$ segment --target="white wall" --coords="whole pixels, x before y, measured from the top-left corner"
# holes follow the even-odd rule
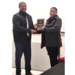
[[[46,19],[45,20],[46,22],[46,20],[49,16],[50,8],[53,7],[57,7],[58,9],[58,14],[60,17],[61,19],[62,17],[62,21],[63,23],[61,31],[64,32],[65,32],[65,16],[64,12],[65,14],[65,9],[63,0],[22,0],[22,1],[26,2],[27,6],[27,12],[32,16],[34,24],[37,22],[37,19],[42,18]],[[12,11],[11,13],[12,15],[13,17],[13,14],[17,13],[19,9],[18,10],[18,5],[20,1],[21,3],[21,0],[12,0],[11,2],[12,4],[11,5],[12,9],[11,7]]]

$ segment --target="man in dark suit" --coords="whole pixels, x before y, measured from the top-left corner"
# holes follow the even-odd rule
[[[36,33],[36,25],[33,25],[32,17],[28,14],[26,12],[26,3],[24,2],[20,2],[19,5],[19,12],[14,15],[13,18],[13,32],[15,47],[16,48],[15,57],[16,71],[16,75],[21,75],[21,58],[23,51],[24,53],[25,59],[25,63],[26,75],[32,75],[31,71],[30,73],[31,69],[31,32],[32,34]]]

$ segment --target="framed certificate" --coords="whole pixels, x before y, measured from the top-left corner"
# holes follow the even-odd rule
[[[42,26],[44,26],[44,19],[37,19],[37,25],[38,29],[41,29]]]

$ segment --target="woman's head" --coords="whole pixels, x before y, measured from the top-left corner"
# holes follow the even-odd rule
[[[57,16],[57,11],[58,11],[56,7],[52,7],[50,10],[50,16],[53,18],[56,14]]]

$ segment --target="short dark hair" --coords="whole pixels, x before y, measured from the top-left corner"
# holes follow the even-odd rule
[[[19,4],[19,8],[20,7],[22,3],[23,3],[27,4],[25,2],[20,2]]]
[[[55,7],[50,8],[53,9],[55,9],[57,11],[59,10]]]

